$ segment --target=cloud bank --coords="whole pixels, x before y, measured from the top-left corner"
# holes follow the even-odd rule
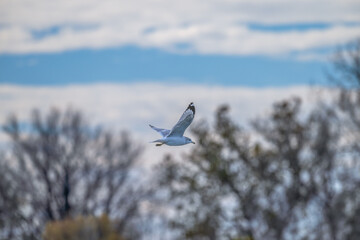
[[[9,114],[15,113],[21,120],[28,120],[30,112],[35,107],[45,111],[52,107],[63,109],[69,106],[83,111],[88,121],[93,124],[100,124],[110,129],[119,130],[127,130],[140,142],[145,146],[144,159],[161,159],[163,155],[170,152],[180,154],[190,149],[194,145],[177,148],[166,147],[157,148],[147,142],[154,140],[160,137],[147,125],[150,124],[164,128],[171,128],[177,121],[188,104],[193,101],[197,109],[196,113],[195,122],[205,119],[211,121],[218,106],[222,104],[228,104],[231,108],[231,117],[238,123],[242,125],[247,124],[249,120],[268,114],[274,101],[280,100],[293,96],[298,96],[304,98],[304,109],[309,108],[319,100],[319,93],[326,93],[325,88],[312,88],[303,86],[276,88],[253,88],[193,85],[168,85],[152,83],[145,84],[99,84],[47,87],[30,87],[11,85],[0,85],[0,123],[3,124]],[[5,143],[7,139],[4,134],[0,132],[0,142]],[[192,137],[188,130],[185,135]]]
[[[360,37],[360,2],[355,0],[327,0],[313,1],[307,0],[297,1],[275,0],[254,0],[169,1],[163,0],[149,1],[145,0],[125,1],[117,1],[113,0],[105,1],[85,0],[75,1],[65,0],[59,1],[37,0],[2,0],[0,4],[0,54],[18,54],[40,52],[59,52],[69,50],[86,48],[95,49],[133,45],[141,47],[154,48],[185,54],[268,55],[284,55],[295,52],[308,51],[335,46]],[[251,28],[252,23],[259,24],[263,26],[288,25],[288,29],[281,31],[275,31]],[[315,23],[322,23],[325,27],[317,28],[310,27]],[[309,28],[303,29],[297,28],[298,24],[308,24]]]

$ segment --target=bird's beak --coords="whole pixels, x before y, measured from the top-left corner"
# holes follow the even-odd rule
[[[193,145],[194,144],[196,143],[192,141]]]

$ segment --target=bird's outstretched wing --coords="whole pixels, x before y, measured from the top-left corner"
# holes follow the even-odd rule
[[[193,103],[190,103],[186,110],[184,112],[179,120],[176,124],[172,129],[168,136],[169,137],[175,137],[173,136],[182,137],[186,129],[191,123],[193,121],[195,114],[195,107]]]
[[[168,135],[171,131],[172,130],[163,129],[155,127],[149,124],[150,127],[162,135],[162,137],[164,137]]]

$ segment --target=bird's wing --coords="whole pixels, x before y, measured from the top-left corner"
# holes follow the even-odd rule
[[[195,114],[195,107],[193,103],[190,103],[186,110],[184,112],[179,120],[176,124],[172,129],[168,136],[169,137],[173,136],[172,137],[176,136],[179,137],[183,136],[184,133],[187,127],[190,125],[194,118]]]
[[[149,124],[150,127],[159,133],[164,137],[168,135],[171,131],[170,130],[158,128],[153,126]]]

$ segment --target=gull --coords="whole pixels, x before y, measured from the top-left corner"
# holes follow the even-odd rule
[[[162,138],[154,141],[151,143],[159,143],[155,146],[160,146],[164,144],[170,146],[179,146],[191,143],[196,144],[190,138],[183,136],[184,133],[187,127],[190,125],[194,118],[195,114],[195,108],[193,102],[191,102],[180,118],[179,120],[171,130],[163,129],[155,127],[149,124],[150,127],[162,135]]]

